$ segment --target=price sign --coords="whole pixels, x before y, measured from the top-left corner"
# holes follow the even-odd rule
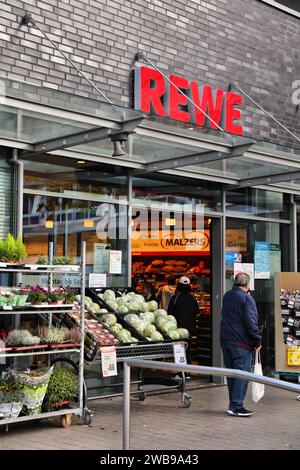
[[[13,310],[13,307],[12,306],[3,306],[3,310],[11,310],[9,311]]]
[[[177,343],[173,343],[174,359],[175,363],[180,365],[187,364],[185,350],[185,345],[183,342],[179,342]]]
[[[101,354],[102,371],[103,377],[115,376],[118,375],[117,368],[116,352],[116,348],[114,346],[110,346],[108,347],[104,347],[100,348]]]

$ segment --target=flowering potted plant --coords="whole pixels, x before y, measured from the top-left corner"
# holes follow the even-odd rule
[[[60,291],[52,291],[54,292],[49,292],[47,295],[47,299],[50,305],[51,304],[57,304],[62,302],[62,292]]]
[[[34,305],[41,305],[47,301],[47,294],[43,289],[36,287],[38,288],[33,288],[30,292],[28,296],[28,301],[32,303]]]

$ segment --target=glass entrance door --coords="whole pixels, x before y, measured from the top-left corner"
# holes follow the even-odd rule
[[[253,285],[251,294],[256,301],[259,314],[259,320],[263,338],[262,361],[265,368],[265,372],[271,372],[275,367],[274,355],[274,272],[289,271],[289,261],[288,232],[289,226],[284,224],[250,220],[245,221],[241,219],[226,218],[226,282],[225,291],[231,289],[235,272],[253,269],[254,274]]]

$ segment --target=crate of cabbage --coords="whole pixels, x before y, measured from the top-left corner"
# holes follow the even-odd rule
[[[95,318],[98,323],[102,325],[116,337],[121,343],[130,344],[140,342],[140,341],[145,342],[146,338],[138,331],[131,325],[127,324],[122,317],[118,315],[113,313],[109,313],[107,309],[101,307],[88,296],[86,294],[85,299],[85,307],[91,315]],[[81,298],[78,294],[76,297],[77,302],[81,303]]]
[[[121,295],[119,291],[115,292],[112,288],[96,292],[92,289],[88,289],[88,294],[94,301],[99,302],[102,306],[102,313],[106,307],[109,312],[111,327],[116,323],[120,323],[120,318],[137,331],[145,338],[149,341],[176,340],[189,339],[189,331],[183,328],[178,328],[176,320],[174,316],[170,315],[163,309],[159,309],[156,301],[152,301],[146,302],[142,296],[133,292],[129,292],[125,294]]]

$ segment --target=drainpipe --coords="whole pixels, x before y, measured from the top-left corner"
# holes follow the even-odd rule
[[[18,150],[13,148],[13,155],[10,161],[17,170],[14,180],[13,190],[16,191],[16,199],[14,199],[13,209],[15,213],[13,220],[13,230],[15,235],[22,238],[23,234],[23,194],[24,172],[24,168],[23,161],[18,160]],[[14,284],[17,286],[22,283],[22,274],[17,272],[14,276]],[[16,329],[19,325],[20,321],[20,317],[16,315],[15,324]]]
[[[297,245],[297,205],[294,199],[294,195],[291,195],[290,206],[291,210],[290,208],[291,228],[291,245],[290,260],[291,260],[290,264],[290,268],[292,272],[297,272],[298,270],[298,265],[297,267],[298,262]]]
[[[23,161],[18,160],[18,150],[13,148],[13,156],[11,160],[11,163],[16,166],[17,169],[16,188],[15,188],[17,196],[15,205],[16,213],[14,220],[14,227],[15,235],[22,237],[23,233],[23,194],[24,172],[24,168]]]

